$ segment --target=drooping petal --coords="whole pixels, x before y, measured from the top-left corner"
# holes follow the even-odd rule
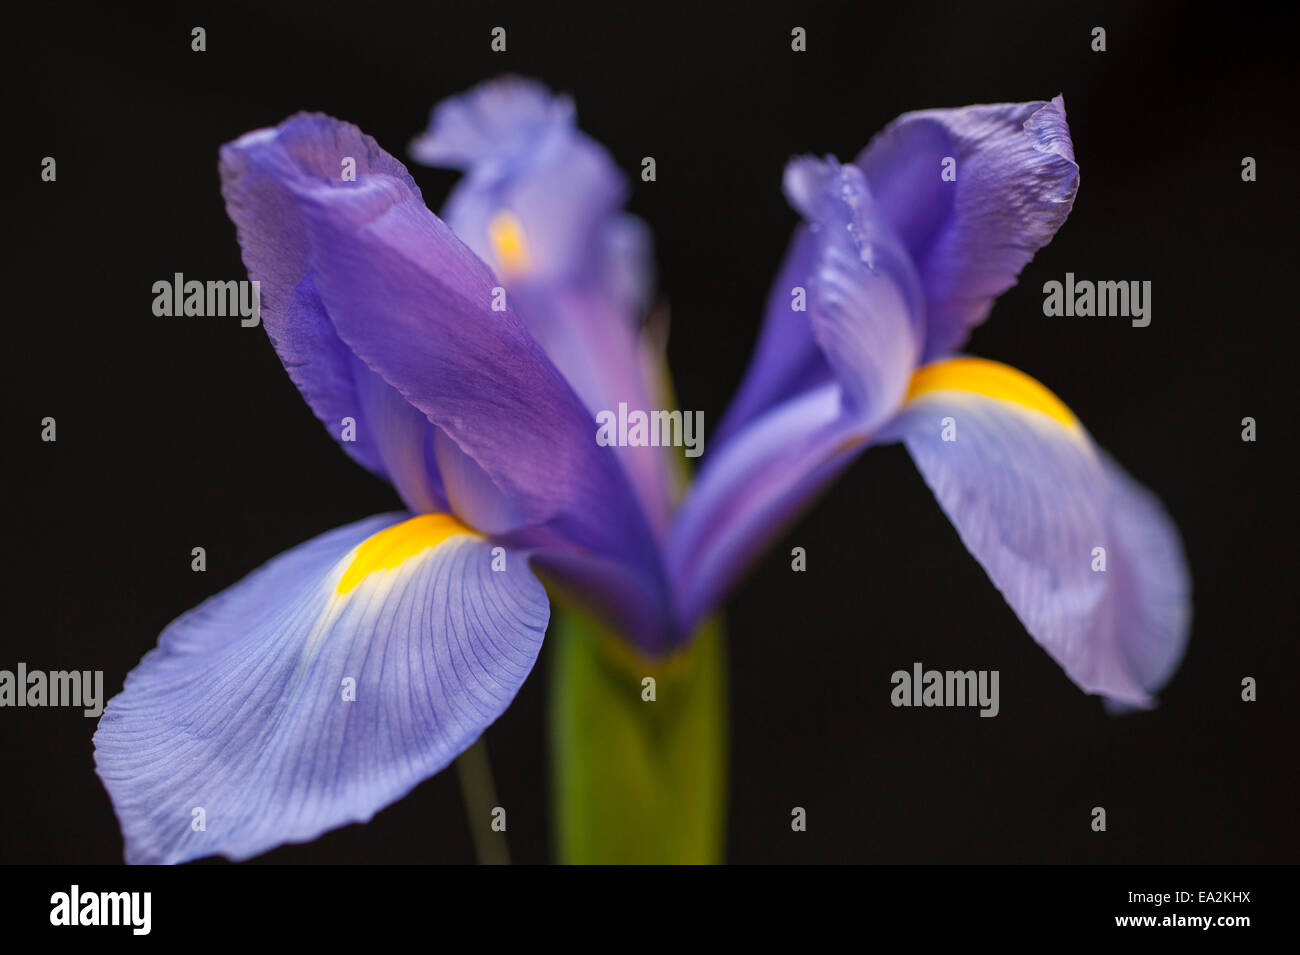
[[[650,578],[662,578],[655,541],[613,450],[596,446],[594,420],[503,298],[489,269],[424,204],[402,167],[349,125],[319,115],[299,115],[272,130],[251,133],[222,149],[227,194],[241,195],[270,179],[278,215],[254,219],[241,229],[241,241],[253,248],[270,248],[281,240],[302,249],[312,287],[338,340],[466,453],[525,522],[550,525],[571,548],[625,560]],[[339,178],[347,159],[357,159],[355,180]]]
[[[881,435],[882,440],[901,439],[962,539],[1030,633],[1082,689],[1132,706],[1147,706],[1181,659],[1190,621],[1190,580],[1177,532],[1157,500],[1104,456],[1065,405],[1038,382],[1004,365],[975,358],[955,358],[924,366],[913,380],[903,412]]]
[[[1189,635],[1191,620],[1190,573],[1181,541],[1172,521],[1155,494],[1132,479],[1108,454],[1099,450],[1111,492],[1108,528],[1116,543],[1107,571],[1114,591],[1112,626],[1117,634],[1117,649],[1124,655],[1129,670],[1141,687],[1153,694],[1166,684],[1181,661]]]
[[[900,233],[916,264],[926,293],[927,310],[924,361],[962,346],[974,326],[986,319],[995,298],[1014,284],[1019,273],[1037,250],[1048,243],[1068,215],[1080,180],[1061,96],[1054,100],[921,111],[904,114],[879,133],[857,159],[882,212]]]
[[[807,219],[794,242],[771,293],[760,342],[744,383],[714,442],[715,449],[761,413],[834,376],[841,383],[846,403],[867,430],[891,416],[905,393],[907,381],[921,351],[924,328],[924,303],[918,278],[903,243],[880,212],[858,168],[808,157],[790,162],[785,174],[785,191],[791,203]]]
[[[305,841],[350,822],[364,821],[442,768],[473,742],[507,707],[534,665],[550,612],[546,596],[521,555],[508,553],[495,565],[491,545],[448,516],[387,514],[331,531],[280,556],[172,623],[108,705],[94,738],[97,770],[111,796],[125,839],[128,863],[173,863],[215,854],[243,860],[283,843]]]

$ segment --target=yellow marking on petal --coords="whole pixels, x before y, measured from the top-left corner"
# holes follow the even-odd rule
[[[495,255],[506,277],[515,277],[527,271],[530,265],[530,259],[522,225],[514,215],[504,210],[495,214],[488,224],[489,239]]]
[[[1046,414],[1071,429],[1079,429],[1077,419],[1059,398],[1037,380],[1005,364],[974,357],[962,357],[935,362],[918,369],[911,379],[906,397],[908,401],[931,392],[945,390],[966,391],[1009,402]]]
[[[388,528],[373,535],[358,546],[350,563],[336,587],[336,593],[341,595],[350,592],[372,573],[398,567],[406,560],[440,544],[454,535],[481,536],[451,515],[437,513],[420,515]]]

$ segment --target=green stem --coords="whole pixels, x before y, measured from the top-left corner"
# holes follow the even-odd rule
[[[492,831],[493,811],[498,805],[492,773],[484,734],[455,761],[468,821],[474,843],[477,862],[482,865],[508,865],[510,861],[505,832]]]
[[[556,853],[561,863],[714,863],[723,861],[727,765],[726,688],[722,628],[716,619],[705,624],[688,647],[663,661],[649,661],[592,618],[568,607],[557,613],[553,603],[552,627],[547,639],[552,652],[549,712]]]

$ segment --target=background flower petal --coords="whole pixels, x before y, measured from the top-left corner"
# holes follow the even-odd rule
[[[443,221],[489,266],[510,294],[512,308],[591,413],[617,409],[620,403],[646,411],[653,408],[637,336],[653,289],[652,241],[643,222],[619,210],[628,192],[625,176],[602,146],[578,130],[572,102],[534,81],[508,77],[489,81],[435,106],[428,130],[413,142],[410,150],[417,161],[460,169],[466,173],[453,189],[442,212]],[[665,533],[669,517],[669,481],[664,452],[655,448],[618,446],[614,452],[624,467],[656,535]]]
[[[527,271],[533,278],[556,281],[588,271],[597,259],[603,223],[621,207],[627,194],[626,179],[604,148],[577,129],[573,102],[567,97],[553,95],[543,84],[514,76],[484,82],[465,93],[440,102],[432,111],[429,128],[411,144],[411,155],[424,164],[462,169],[467,175],[454,187],[443,210],[443,218],[463,241],[503,279],[510,277],[512,263],[503,260],[493,234],[500,214],[507,213],[526,246]]]

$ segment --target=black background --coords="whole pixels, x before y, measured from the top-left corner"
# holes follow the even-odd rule
[[[1220,5],[1202,16],[1168,4],[823,4],[707,12],[702,5],[604,4],[587,10],[425,2],[390,6],[354,3],[184,5],[168,12],[16,11],[6,42],[11,127],[5,333],[6,622],[0,668],[103,669],[109,696],[168,621],[277,553],[330,528],[398,505],[395,493],[342,455],[295,391],[262,331],[219,320],[154,318],[151,284],[178,271],[199,278],[242,278],[238,249],[217,188],[218,145],[305,108],[352,120],[400,157],[435,101],[505,71],[535,77],[576,97],[580,122],[634,176],[643,155],[657,157],[658,182],[634,184],[630,205],[655,231],[662,297],[672,305],[670,356],[681,404],[717,423],[749,360],[765,295],[796,219],[779,191],[783,163],[803,151],[851,158],[884,123],[907,109],[1065,96],[1082,183],[1072,216],[975,335],[968,350],[1022,368],[1056,391],[1118,460],[1162,497],[1183,533],[1194,577],[1195,617],[1189,652],[1155,712],[1111,719],[1034,644],[963,546],[900,447],[871,450],[771,551],[728,603],[733,734],[728,856],[731,861],[1281,862],[1297,860],[1293,472],[1295,269],[1294,35],[1259,4]],[[93,721],[72,710],[0,710],[0,862],[117,862],[121,837],[92,763]],[[445,771],[374,819],[261,857],[270,862],[473,861],[455,774]],[[516,862],[550,859],[542,651],[539,667],[488,739]],[[972,710],[891,708],[889,674],[919,659],[928,667],[1001,670],[1001,715],[983,720]],[[1041,284],[1072,270],[1081,278],[1151,280],[1153,323],[1043,318]],[[432,208],[440,206],[454,174],[412,168]],[[190,548],[207,547],[208,573],[190,572]],[[1107,807],[1109,832],[1091,832],[1089,809]],[[507,28],[508,53],[489,51],[491,27]],[[206,27],[208,52],[190,52],[190,27]],[[57,157],[58,182],[40,182],[40,159]],[[1239,440],[1244,415],[1258,418],[1258,443]],[[1243,676],[1259,680],[1259,702],[1240,701]],[[789,829],[793,805],[808,808],[808,832]],[[58,443],[41,443],[39,421],[57,418]],[[791,574],[788,553],[806,547],[808,572]],[[790,52],[790,29],[807,28],[808,52]],[[1258,182],[1241,182],[1241,157],[1258,159]],[[1089,50],[1095,25],[1107,28],[1108,52]]]

